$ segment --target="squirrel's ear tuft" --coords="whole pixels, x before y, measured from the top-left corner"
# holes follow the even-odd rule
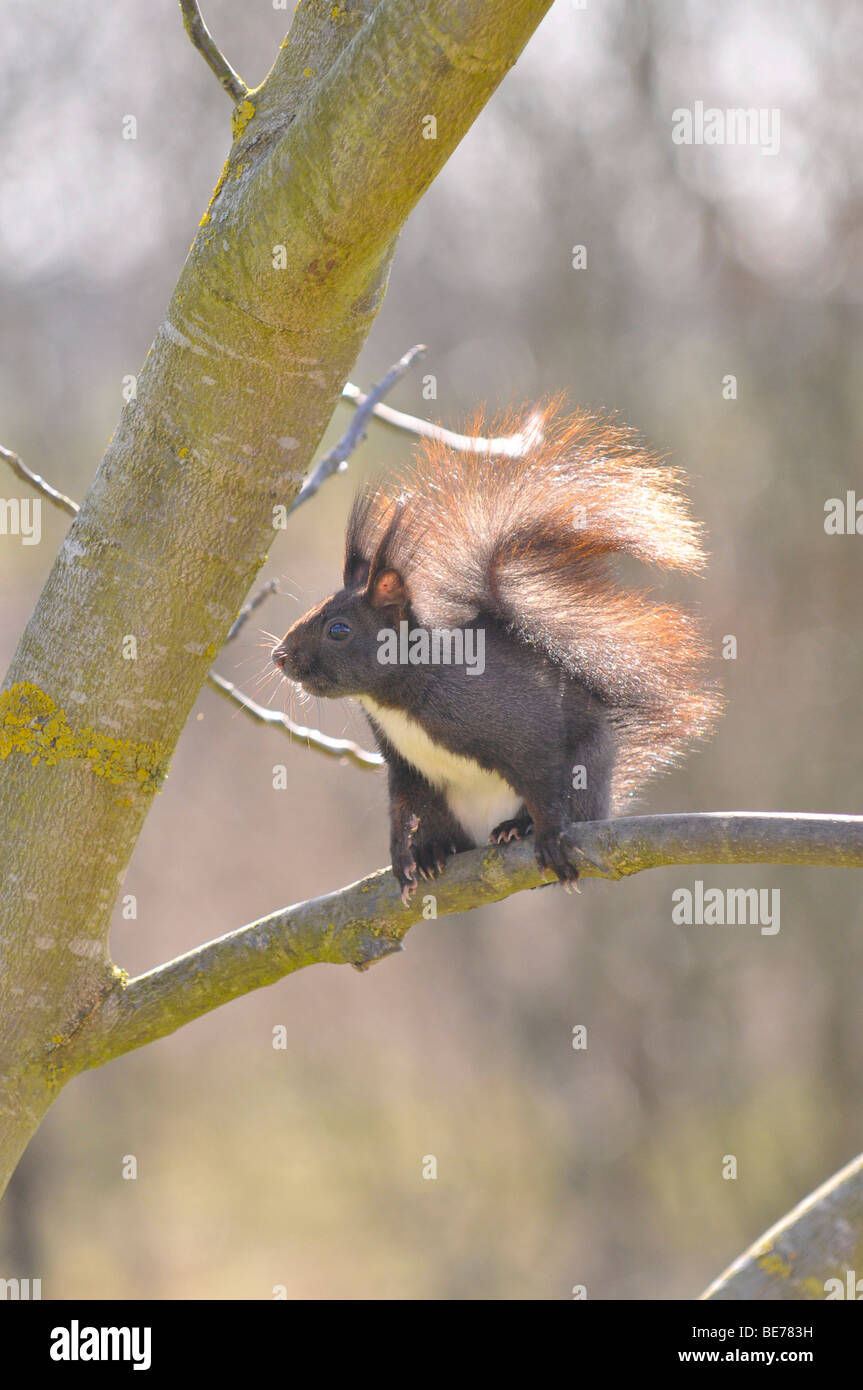
[[[357,554],[347,554],[344,565],[344,587],[350,589],[364,588],[367,584],[370,570],[370,561]]]
[[[398,572],[393,569],[382,569],[375,574],[369,587],[368,597],[372,607],[377,608],[392,606],[402,608],[407,605],[407,592],[402,579]]]

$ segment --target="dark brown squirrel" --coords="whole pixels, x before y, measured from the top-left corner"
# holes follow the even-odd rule
[[[562,418],[555,403],[544,410],[536,436],[519,458],[456,451],[437,441],[423,441],[415,466],[388,486],[367,487],[357,495],[347,528],[343,588],[297,621],[271,655],[279,668],[312,695],[357,698],[365,710],[389,770],[392,869],[407,903],[421,878],[434,878],[453,853],[490,841],[500,843],[534,833],[536,860],[569,887],[577,884],[579,849],[569,828],[571,821],[600,820],[620,811],[650,775],[669,765],[695,740],[711,730],[721,703],[705,673],[706,647],[690,615],[619,584],[612,556],[621,553],[663,568],[696,574],[705,564],[700,525],[692,519],[680,474],[643,448],[634,432],[607,417],[581,412]],[[495,423],[495,436],[512,432],[514,420]],[[476,419],[470,432],[488,435],[489,428]]]

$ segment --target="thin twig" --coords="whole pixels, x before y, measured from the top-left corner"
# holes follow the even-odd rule
[[[351,741],[330,737],[317,730],[297,724],[284,713],[268,709],[252,699],[231,682],[212,671],[207,678],[209,684],[217,691],[234,701],[251,717],[260,722],[279,727],[292,738],[296,738],[330,756],[350,759],[355,765],[365,768],[382,766],[383,760],[380,754],[365,750]],[[225,639],[225,645],[236,637],[250,616],[271,594],[279,592],[278,580],[274,578],[265,582],[253,598],[244,605]]]
[[[236,637],[252,613],[272,594],[279,592],[279,581],[275,578],[271,578],[264,583],[260,589],[241,609],[225,639],[225,645]]]
[[[357,403],[357,408],[350,425],[340,440],[323,458],[301,488],[290,509],[292,511],[315,495],[325,480],[336,472],[344,471],[351,453],[365,438],[368,421],[383,398],[409,369],[414,362],[427,351],[424,345],[415,345],[405,353],[399,361],[393,365],[381,381],[375,385]]]
[[[248,95],[248,88],[241,78],[230,65],[216,44],[205,23],[196,0],[179,0],[185,29],[193,45],[202,55],[218,79],[221,85],[236,104]]]
[[[56,505],[73,516],[77,514],[80,509],[78,504],[68,497],[57,490],[39,475],[30,470],[16,453],[0,445],[0,457],[10,464],[13,469],[17,474],[43,494]]]
[[[531,415],[525,423],[524,429],[513,435],[493,438],[461,435],[424,419],[404,413],[384,404],[377,403],[372,408],[373,415],[384,423],[404,432],[438,441],[459,452],[486,453],[493,456],[520,457],[542,440],[541,415],[537,412]],[[342,391],[342,398],[362,409],[370,397],[354,384],[348,381]]]
[[[380,767],[383,763],[382,755],[364,749],[350,740],[334,738],[315,730],[297,724],[281,711],[271,710],[258,704],[229,681],[215,672],[210,672],[207,678],[209,684],[227,698],[231,699],[251,717],[260,722],[281,728],[286,733],[325,754],[340,759],[347,758],[359,767]]]

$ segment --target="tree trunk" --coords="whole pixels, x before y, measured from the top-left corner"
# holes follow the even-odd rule
[[[515,60],[551,0],[385,0],[348,11],[305,0],[268,79],[235,107],[233,147],[136,385],[24,633],[0,694],[0,942],[2,949],[0,1068],[0,1192],[51,1100],[76,1070],[62,1062],[62,1048],[116,983],[106,943],[111,912],[133,848],[199,690],[274,536],[273,509],[296,495],[344,382],[382,302],[396,238],[404,220]],[[426,136],[428,115],[437,116],[436,139]]]

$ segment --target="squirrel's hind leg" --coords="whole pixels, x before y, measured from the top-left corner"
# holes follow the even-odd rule
[[[614,762],[615,748],[612,732],[601,718],[589,723],[582,719],[576,734],[567,740],[564,785],[560,786],[559,769],[546,770],[546,779],[543,786],[541,761],[538,757],[531,770],[535,784],[525,793],[525,801],[534,823],[536,859],[540,868],[553,871],[568,891],[577,891],[579,876],[579,861],[595,863],[579,846],[569,826],[570,822],[606,819],[609,812],[611,776]]]

